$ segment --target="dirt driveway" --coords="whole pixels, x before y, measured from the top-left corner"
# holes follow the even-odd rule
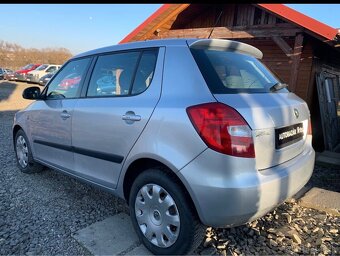
[[[33,101],[23,99],[21,95],[22,95],[22,91],[26,88],[32,86],[31,84],[23,83],[17,83],[5,81],[0,80],[0,111],[12,111],[19,110],[26,107],[28,105]]]

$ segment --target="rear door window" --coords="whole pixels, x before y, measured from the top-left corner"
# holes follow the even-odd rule
[[[251,93],[259,93],[270,92],[270,88],[275,84],[280,83],[279,79],[272,74],[259,60],[251,56],[235,52],[203,49],[190,49],[198,66],[211,92],[215,94],[236,93],[242,92]],[[277,92],[287,92],[287,89],[282,89]]]
[[[152,49],[148,50],[145,50],[126,52],[115,53],[101,56],[98,57],[97,61],[92,73],[87,93],[87,97],[102,97],[123,96],[139,94],[146,90],[149,86],[153,77],[158,51],[157,49]]]
[[[135,71],[137,64],[139,58],[140,52],[127,52],[123,53],[119,53],[99,56],[92,74],[87,94],[87,96],[92,97],[118,96],[127,95],[129,92],[132,83],[133,75]]]

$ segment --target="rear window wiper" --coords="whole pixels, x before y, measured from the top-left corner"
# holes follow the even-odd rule
[[[273,92],[280,90],[289,86],[287,85],[289,84],[283,83],[277,82],[279,83],[277,83],[270,87],[270,91]]]

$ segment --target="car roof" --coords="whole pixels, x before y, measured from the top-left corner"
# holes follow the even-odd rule
[[[96,49],[79,54],[73,57],[72,59],[75,58],[83,57],[92,55],[115,51],[119,51],[135,49],[144,48],[154,47],[169,46],[173,46],[177,45],[178,46],[182,46],[186,45],[187,39],[158,39],[156,40],[152,40],[140,41],[128,43],[121,44],[105,47]]]
[[[44,63],[42,65],[41,63],[41,67],[43,65],[57,65],[59,64],[54,64]]]
[[[182,38],[180,39],[167,39],[147,40],[121,44],[100,48],[78,54],[71,59],[79,58],[88,56],[110,52],[137,49],[156,47],[169,46],[183,46],[195,48],[200,48],[220,50],[228,50],[235,51],[251,55],[257,58],[262,58],[262,52],[258,49],[254,47],[247,44],[236,41],[229,40],[225,39],[209,39],[187,38]]]

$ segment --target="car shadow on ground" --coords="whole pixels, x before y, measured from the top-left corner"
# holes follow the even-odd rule
[[[312,175],[310,180],[309,181],[306,186],[322,188],[323,189],[332,191],[336,192],[340,192],[340,169],[328,167],[324,167],[316,164]]]
[[[1,81],[0,84],[0,101],[7,100],[12,94],[15,90],[18,84],[6,81]]]

